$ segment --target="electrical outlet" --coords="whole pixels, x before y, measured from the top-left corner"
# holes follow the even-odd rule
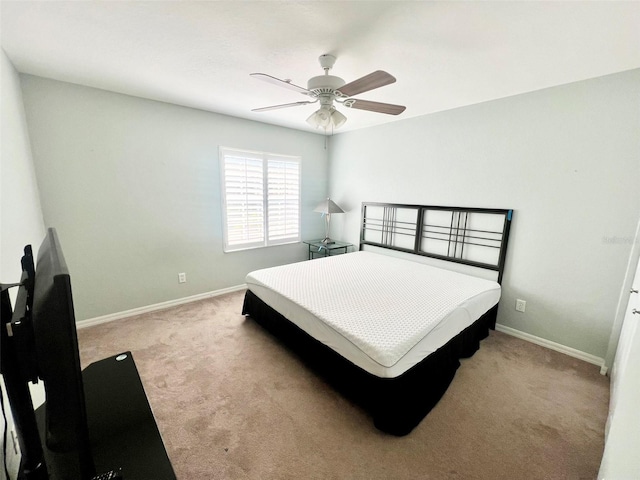
[[[524,313],[526,308],[526,301],[519,299],[518,300],[517,298],[515,307],[516,311]]]
[[[186,277],[186,273],[179,273],[178,275],[178,279],[179,283],[185,283],[187,282]]]

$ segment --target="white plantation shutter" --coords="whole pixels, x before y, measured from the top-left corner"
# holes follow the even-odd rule
[[[220,154],[223,202],[224,252],[292,242],[300,241],[300,158],[222,148]]]
[[[240,152],[228,151],[223,155],[223,181],[225,224],[225,249],[249,248],[253,246],[260,246],[264,244],[265,235],[264,226],[264,190],[263,159],[257,156]]]
[[[268,208],[268,238],[270,243],[278,243],[300,239],[300,168],[299,161],[291,161],[290,159],[268,158],[267,180],[268,188],[267,202]]]

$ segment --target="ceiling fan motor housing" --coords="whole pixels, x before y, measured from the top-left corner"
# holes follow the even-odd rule
[[[322,75],[313,77],[308,81],[307,85],[307,89],[313,92],[318,95],[320,94],[331,93],[345,85],[346,82],[341,78],[336,76],[328,75]]]

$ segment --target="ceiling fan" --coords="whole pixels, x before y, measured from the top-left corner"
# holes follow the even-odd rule
[[[329,71],[335,63],[336,57],[329,54],[319,56],[320,65],[325,71],[324,75],[316,76],[308,79],[307,89],[294,84],[288,79],[283,80],[263,73],[252,73],[251,76],[301,93],[314,99],[253,109],[254,112],[259,112],[311,104],[320,102],[320,109],[307,118],[307,123],[316,128],[340,127],[346,122],[347,118],[335,108],[334,102],[352,108],[393,115],[397,115],[405,111],[405,106],[370,101],[352,98],[356,95],[396,82],[396,78],[386,72],[379,70],[351,82],[347,83],[340,77],[329,75]]]

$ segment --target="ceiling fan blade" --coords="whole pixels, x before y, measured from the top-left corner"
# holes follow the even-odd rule
[[[371,111],[379,113],[383,113],[393,115],[397,115],[405,111],[406,107],[404,106],[378,102],[355,99],[350,99],[349,102],[345,103],[345,106],[352,108]]]
[[[266,74],[260,73],[251,73],[250,76],[257,78],[272,84],[276,85],[296,91],[307,95],[312,93],[305,88],[292,84],[290,80],[282,80],[272,76]]]
[[[305,105],[309,104],[316,103],[317,99],[316,101],[303,101],[285,104],[270,106],[253,109],[250,111],[257,112],[268,111],[278,109],[291,107]]]
[[[374,72],[349,83],[340,88],[339,91],[343,94],[350,97],[355,95],[381,87],[395,82],[396,78],[384,71],[379,70]]]

